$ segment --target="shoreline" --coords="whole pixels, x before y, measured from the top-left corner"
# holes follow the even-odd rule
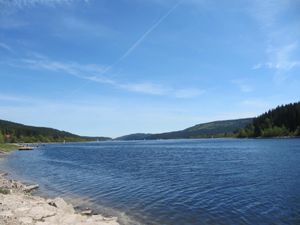
[[[30,194],[39,187],[36,185],[26,185],[19,181],[6,178],[8,174],[4,171],[0,171],[0,225],[62,225],[60,224],[68,225],[119,225],[117,217],[105,217],[99,214],[94,214],[91,209],[84,209],[78,212],[77,212],[72,204],[67,203],[64,199],[59,197],[53,198],[46,198]],[[2,152],[0,148],[0,158],[5,157],[13,151],[7,152]]]

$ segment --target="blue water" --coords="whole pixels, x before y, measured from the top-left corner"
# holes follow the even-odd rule
[[[55,195],[74,196],[87,200],[99,211],[106,209],[106,213],[118,215],[123,224],[153,224],[184,225],[192,224],[207,225],[230,225],[249,224],[253,225],[290,224],[300,224],[300,139],[239,140],[231,139],[205,140],[146,141],[85,143],[75,144],[55,144],[43,146],[34,151],[26,152],[15,152],[5,159],[1,164],[15,176],[24,180],[41,184],[41,192]]]

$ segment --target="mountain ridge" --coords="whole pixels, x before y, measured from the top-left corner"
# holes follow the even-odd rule
[[[229,137],[233,136],[235,132],[245,127],[252,122],[253,118],[243,118],[241,119],[221,120],[204,123],[198,124],[195,125],[182,130],[153,134],[139,133],[135,134],[131,134],[119,137],[113,140],[148,140],[165,139],[169,139],[200,138],[223,137]]]
[[[0,120],[0,142],[51,142],[74,141],[88,141],[105,140],[109,140],[112,138],[102,137],[94,137],[82,136],[65,131],[47,127],[43,127],[27,125],[6,120]]]

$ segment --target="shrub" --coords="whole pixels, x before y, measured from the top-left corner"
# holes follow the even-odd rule
[[[0,194],[5,194],[5,195],[10,193],[10,191],[9,190],[4,188],[0,188]]]

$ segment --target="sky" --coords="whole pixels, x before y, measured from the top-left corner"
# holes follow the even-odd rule
[[[131,133],[156,133],[183,129],[196,124],[217,120],[243,118],[256,116],[278,105],[299,101],[300,93],[300,0],[233,0],[229,1],[209,0],[15,0],[0,0],[0,118],[31,125],[52,127],[82,135],[115,137]]]

